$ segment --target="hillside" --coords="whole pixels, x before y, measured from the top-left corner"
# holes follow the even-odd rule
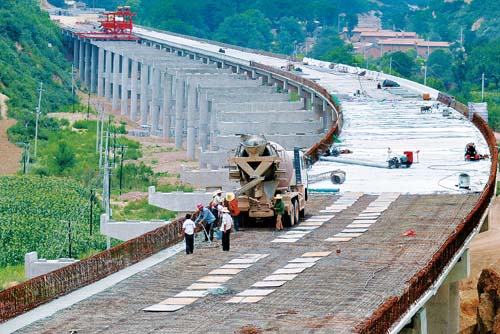
[[[58,27],[49,20],[49,15],[38,8],[38,2],[34,0],[5,0],[0,2],[0,66],[0,92],[8,97],[8,115],[19,122],[8,131],[12,141],[26,141],[34,137],[34,129],[35,109],[37,105],[39,84],[43,81],[43,95],[41,107],[42,114],[56,110],[71,103],[70,83],[70,67],[64,57],[60,31]]]

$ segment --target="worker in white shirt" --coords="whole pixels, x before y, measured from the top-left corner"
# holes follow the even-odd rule
[[[229,209],[227,208],[223,208],[222,211],[222,220],[221,224],[220,229],[223,232],[222,237],[222,245],[223,251],[229,251],[230,247],[230,234],[233,223],[233,219],[229,213]]]
[[[190,215],[189,213],[185,215],[185,221],[183,222],[182,229],[183,234],[185,238],[186,248],[186,254],[192,254],[194,249],[194,238],[195,224],[191,219],[191,213]]]

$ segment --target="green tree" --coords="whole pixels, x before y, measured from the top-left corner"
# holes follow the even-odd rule
[[[486,78],[493,80],[497,89],[500,79],[500,39],[497,39],[474,48],[467,59],[467,72],[466,76],[467,80],[473,83],[478,83],[483,73],[484,73]]]
[[[255,49],[269,50],[272,40],[271,27],[268,21],[262,12],[253,9],[226,18],[218,28],[215,34],[215,39],[222,42]]]
[[[415,56],[401,51],[397,51],[389,54],[385,54],[382,60],[385,70],[387,71],[389,63],[391,63],[393,75],[395,72],[406,78],[410,78],[414,73],[416,64],[415,61]]]
[[[56,175],[62,175],[66,169],[73,167],[76,163],[76,158],[75,154],[69,145],[65,141],[61,141],[57,143],[57,147],[54,153],[53,163],[52,167],[56,170]]]
[[[336,28],[330,28],[324,30],[319,37],[311,52],[311,56],[321,60],[352,65],[356,65],[356,60],[353,54],[353,46],[350,44],[345,44],[343,40],[339,38],[337,33]]]
[[[451,52],[444,50],[436,50],[430,54],[427,63],[427,74],[440,80],[444,86],[444,87],[451,88],[453,81],[453,74],[452,70],[453,58]]]
[[[274,48],[277,52],[285,54],[291,54],[295,51],[296,44],[304,42],[305,35],[301,25],[299,24],[297,19],[292,17],[282,17],[279,22],[279,27],[277,33],[277,37],[276,44]]]

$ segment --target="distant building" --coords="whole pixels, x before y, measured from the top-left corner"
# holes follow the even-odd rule
[[[411,49],[416,50],[417,55],[425,58],[434,51],[440,49],[447,49],[451,46],[449,42],[428,41],[418,38],[416,32],[410,32],[376,29],[368,27],[356,27],[350,34],[350,41],[353,45],[356,54],[365,56],[363,58],[378,58],[382,56],[386,53],[400,51],[404,52]],[[341,37],[347,40],[348,31],[344,29],[341,35]]]

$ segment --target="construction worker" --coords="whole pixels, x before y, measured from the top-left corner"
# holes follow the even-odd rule
[[[285,206],[281,196],[282,195],[278,194],[274,197],[275,202],[273,208],[275,212],[276,216],[276,230],[283,230],[282,219],[283,214],[284,216],[284,210]]]
[[[214,240],[213,239],[214,227],[216,220],[215,216],[212,213],[209,209],[204,207],[203,204],[199,203],[198,202],[197,206],[199,213],[199,214],[195,221],[195,224],[202,224],[204,221],[206,224],[204,230],[205,237],[205,241],[208,241],[210,236],[210,241]]]
[[[240,210],[238,206],[238,199],[236,198],[234,193],[230,192],[229,191],[226,195],[226,204],[230,214],[233,220],[235,231],[239,231],[239,218]]]
[[[185,237],[186,249],[186,254],[192,254],[194,249],[194,234],[196,225],[195,224],[191,219],[191,213],[190,215],[189,213],[185,215],[185,220],[183,223],[182,228],[182,232]]]
[[[470,143],[468,143],[466,147],[465,158],[467,160],[478,160],[480,159],[480,155],[478,154],[474,143],[472,142]]]
[[[215,217],[217,222],[221,221],[220,220],[221,214],[220,210],[221,211],[224,206],[224,198],[222,195],[222,189],[219,189],[214,192],[211,200],[209,206],[212,213]]]
[[[222,247],[223,251],[229,251],[230,247],[230,237],[231,229],[233,224],[233,220],[229,212],[228,208],[223,208],[222,211],[222,220],[220,230],[223,232],[222,237]]]

